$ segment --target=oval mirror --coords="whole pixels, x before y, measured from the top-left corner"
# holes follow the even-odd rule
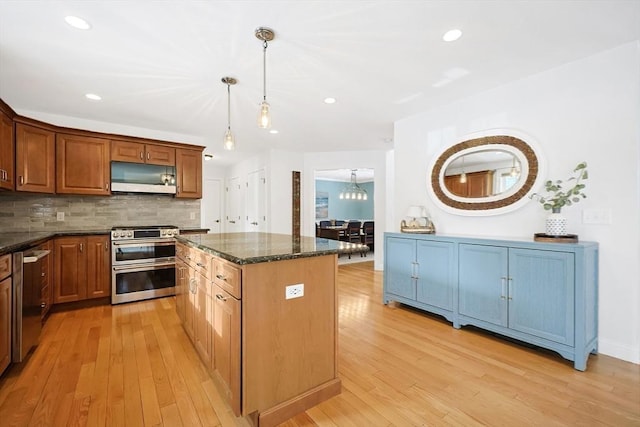
[[[530,192],[539,176],[539,160],[532,147],[521,139],[511,135],[492,135],[463,141],[445,150],[436,160],[431,171],[430,188],[434,196],[447,210],[463,214],[487,215],[503,212],[512,208]]]

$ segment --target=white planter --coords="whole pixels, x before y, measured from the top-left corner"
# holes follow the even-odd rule
[[[551,214],[547,217],[546,222],[546,234],[552,236],[562,236],[567,235],[567,220],[559,211]]]

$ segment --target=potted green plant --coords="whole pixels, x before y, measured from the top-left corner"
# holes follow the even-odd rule
[[[545,182],[545,189],[547,194],[534,193],[529,197],[540,202],[545,210],[551,210],[552,214],[547,219],[546,234],[555,236],[562,235],[566,235],[566,219],[560,213],[562,208],[578,202],[582,199],[587,197],[583,191],[586,186],[582,181],[588,179],[587,163],[583,161],[576,166],[573,171],[574,175],[565,182],[561,180],[549,180]],[[565,189],[564,185],[572,185]]]

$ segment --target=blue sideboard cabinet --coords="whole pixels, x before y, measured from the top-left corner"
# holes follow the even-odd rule
[[[472,325],[558,352],[563,357],[574,362],[575,369],[585,371],[589,354],[597,352],[598,243],[588,242],[571,244],[435,235],[416,235],[397,233],[385,233],[385,246],[383,302],[396,301],[444,316],[457,328],[466,325]]]

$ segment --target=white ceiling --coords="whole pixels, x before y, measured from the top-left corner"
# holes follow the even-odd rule
[[[206,145],[206,152],[216,155],[218,164],[230,164],[266,149],[319,151],[391,149],[395,120],[640,38],[640,0],[470,1],[135,1],[28,1],[0,0],[0,97],[20,113],[43,113],[113,124],[113,128],[132,127],[136,136],[172,135],[176,141]],[[258,26],[268,26],[277,33],[267,50],[267,98],[272,107],[273,126],[280,134],[274,135],[256,127],[257,112],[262,96],[262,44],[253,34]],[[238,149],[232,153],[221,150],[227,118],[226,86],[219,80],[224,76],[236,77],[239,83],[231,88],[231,123]],[[87,32],[70,28],[62,18],[74,14],[89,21],[93,28]],[[464,31],[461,40],[445,44],[440,37],[452,27]],[[87,91],[103,96],[102,102],[85,100]],[[334,105],[323,104],[324,97],[336,97]]]

